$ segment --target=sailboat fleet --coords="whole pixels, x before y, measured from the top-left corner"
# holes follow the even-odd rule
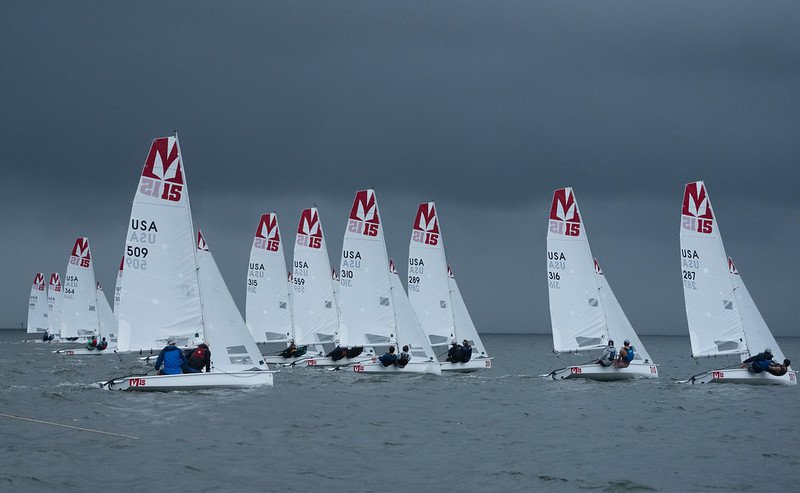
[[[319,210],[315,206],[302,210],[295,237],[291,269],[287,271],[282,235],[275,212],[261,214],[253,238],[247,272],[245,319],[240,315],[202,233],[194,228],[183,158],[177,135],[153,140],[136,188],[113,300],[113,311],[94,274],[94,259],[86,236],[75,239],[64,278],[53,272],[47,285],[42,272],[36,274],[31,288],[28,315],[28,334],[66,344],[102,340],[105,347],[66,347],[53,352],[70,356],[110,354],[155,355],[169,343],[188,350],[204,341],[211,350],[211,371],[168,375],[136,374],[100,382],[102,388],[147,391],[272,386],[274,372],[269,365],[353,371],[362,374],[439,374],[491,369],[492,358],[481,340],[446,257],[439,212],[434,201],[419,204],[410,235],[406,292],[393,261],[388,256],[377,196],[373,189],[357,191],[346,224],[341,256],[336,266],[330,260]],[[615,361],[602,364],[597,359],[552,370],[542,378],[607,380],[658,379],[658,369],[623,310],[589,245],[585,220],[571,187],[555,190],[549,212],[547,236],[547,277],[554,352],[561,354],[591,354],[625,343]],[[693,358],[739,355],[736,365],[702,372],[687,379],[688,383],[796,384],[796,373],[787,366],[777,371],[752,372],[748,363],[765,348],[780,362],[785,358],[722,244],[717,220],[703,181],[686,184],[680,222],[681,270]],[[379,356],[390,349],[404,352],[403,364],[385,364]]]

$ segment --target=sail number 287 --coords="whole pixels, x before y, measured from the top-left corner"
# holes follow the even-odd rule
[[[697,288],[695,283],[696,275],[696,271],[684,270],[683,269],[682,274],[684,286],[689,289],[696,290]]]

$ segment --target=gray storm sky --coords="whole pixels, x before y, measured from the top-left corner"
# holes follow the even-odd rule
[[[549,333],[545,253],[547,218],[553,188],[574,186],[594,253],[633,324],[641,334],[687,334],[679,262],[678,226],[683,183],[701,178],[707,182],[726,246],[766,320],[777,335],[799,335],[797,300],[800,293],[798,170],[800,139],[800,6],[798,2],[503,1],[135,2],[4,2],[0,3],[1,249],[0,327],[17,327],[26,319],[28,292],[35,271],[63,271],[75,236],[89,235],[99,278],[110,295],[123,249],[132,196],[152,138],[179,130],[196,225],[202,228],[223,274],[242,312],[250,241],[261,212],[277,210],[284,237],[293,237],[301,208],[318,203],[334,266],[354,191],[373,186],[378,194],[389,250],[403,275],[411,225],[419,201],[436,200],[449,259],[479,331]]]

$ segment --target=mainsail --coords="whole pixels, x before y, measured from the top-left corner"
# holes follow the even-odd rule
[[[202,335],[203,323],[200,305],[195,257],[195,244],[186,178],[177,136],[154,139],[143,168],[134,198],[127,234],[124,260],[125,274],[118,307],[119,332],[118,343],[120,351],[154,350],[163,348],[168,338],[176,336],[179,345],[183,345],[198,332]]]
[[[604,347],[607,343],[609,336],[593,260],[586,232],[574,193],[571,187],[555,190],[549,216],[547,243],[547,270],[549,293],[549,301],[554,347],[555,352],[574,352]]]
[[[87,338],[99,333],[99,323],[97,309],[96,284],[93,268],[93,261],[89,244],[88,237],[78,237],[73,246],[67,267],[63,287],[63,295],[61,324],[61,338],[75,338],[80,337]]]
[[[35,275],[30,293],[28,313],[27,326],[27,333],[44,333],[48,328],[48,293],[44,278],[44,274],[40,272]]]
[[[693,357],[702,357],[743,353],[747,351],[741,315],[739,311],[726,255],[715,214],[705,186],[701,180],[685,185],[682,208],[680,234],[681,270],[686,311]]]
[[[274,212],[261,215],[251,248],[247,279],[246,312],[247,325],[255,342],[282,342],[291,338],[292,326],[292,319],[289,289],[286,280],[286,265],[277,216]]]
[[[332,342],[338,335],[339,320],[338,310],[330,277],[331,267],[321,221],[316,208],[309,208],[302,211],[297,231],[293,260],[292,307],[295,343],[299,345],[328,342]]]
[[[118,327],[117,321],[99,282],[96,284],[96,292],[99,328],[99,336],[106,337],[110,348],[116,346]]]
[[[211,349],[212,364],[214,371],[231,372],[255,369],[268,370],[259,350],[240,314],[201,232],[198,230],[197,255],[198,278],[203,301],[202,306],[206,342]]]
[[[426,334],[421,325],[403,288],[393,262],[389,266],[392,303],[396,322],[396,341],[398,346],[408,345],[412,358],[417,358],[429,361],[436,361],[437,359]]]
[[[340,265],[339,305],[340,309],[340,344],[344,346],[362,346],[387,345],[394,342],[395,328],[395,319],[392,305],[389,272],[389,264],[376,196],[373,189],[357,191],[350,213],[343,243]]]

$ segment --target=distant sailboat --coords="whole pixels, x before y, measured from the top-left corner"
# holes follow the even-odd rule
[[[767,348],[772,350],[773,357],[780,363],[785,358],[746,288],[732,260],[726,255],[719,228],[706,187],[702,181],[696,181],[685,185],[682,209],[680,234],[682,278],[687,318],[693,355],[694,358],[727,355],[739,355],[741,362]],[[762,385],[769,384],[795,385],[797,381],[795,372],[790,369],[782,376],[773,375],[765,371],[755,373],[738,365],[700,373],[687,380],[692,383],[741,383]]]
[[[548,225],[547,248],[547,268],[550,310],[555,353],[576,353],[603,349],[611,339],[619,346],[628,338],[634,348],[635,359],[625,368],[619,368],[613,365],[607,367],[596,363],[573,365],[557,369],[545,375],[554,379],[585,378],[602,381],[621,380],[636,378],[658,378],[658,370],[631,325],[613,293],[597,261],[592,255],[582,217],[572,189],[568,187],[555,190]]]
[[[47,287],[44,280],[44,274],[40,272],[35,275],[30,292],[27,325],[27,334],[44,334],[48,329],[48,294]]]
[[[442,371],[472,372],[481,369],[491,368],[491,361],[472,321],[447,261],[436,208],[434,202],[420,203],[413,225],[409,248],[408,275],[408,297],[421,324],[433,347],[447,348],[453,343],[460,344],[465,338],[473,349],[471,359],[465,363],[459,362],[441,362]]]
[[[277,214],[267,213],[261,216],[252,243],[247,277],[246,312],[247,325],[256,343],[287,343],[292,337],[292,315],[289,289],[286,280],[286,264]]]
[[[62,286],[59,273],[51,273],[48,292],[48,333],[55,339],[60,339],[61,324]]]

